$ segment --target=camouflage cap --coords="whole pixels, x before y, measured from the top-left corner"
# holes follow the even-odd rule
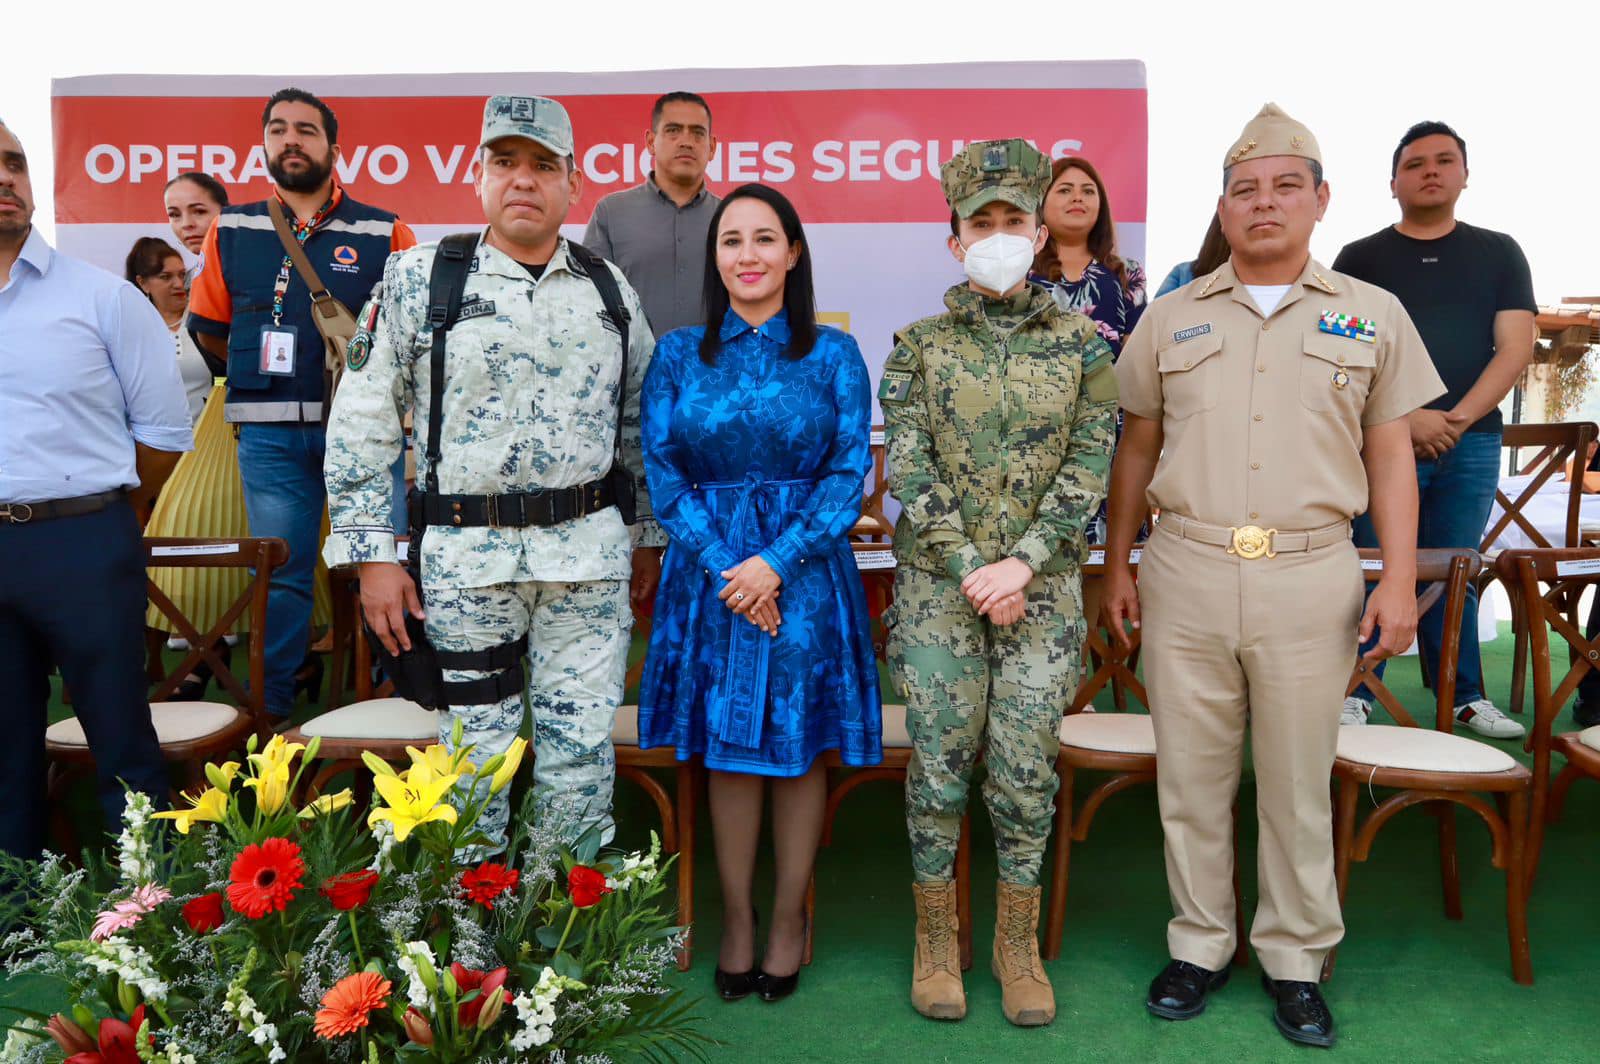
[[[503,137],[521,137],[535,141],[563,158],[574,154],[574,142],[571,121],[565,108],[556,100],[535,96],[512,96],[499,95],[488,98],[485,104],[479,148]]]
[[[990,202],[1002,200],[1028,212],[1037,212],[1050,184],[1051,161],[1024,140],[1013,138],[972,143],[941,167],[941,184],[947,202],[960,218],[966,218]]]
[[[1226,155],[1223,165],[1224,170],[1243,160],[1275,156],[1293,156],[1321,163],[1320,150],[1316,140],[1307,127],[1290,117],[1274,103],[1269,102],[1264,105],[1258,113],[1245,127]]]

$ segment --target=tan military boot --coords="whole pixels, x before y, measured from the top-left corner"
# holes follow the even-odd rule
[[[917,917],[911,1001],[919,1013],[930,1018],[948,1020],[961,1020],[966,1012],[966,1002],[960,967],[956,887],[953,881],[913,884]]]
[[[991,965],[993,973],[1002,986],[1002,1009],[1007,1020],[1017,1026],[1037,1026],[1051,1023],[1055,1016],[1055,1001],[1052,987],[1044,970],[1038,947],[1037,932],[1041,895],[1041,887],[1024,887],[1002,881],[997,882],[997,919]]]

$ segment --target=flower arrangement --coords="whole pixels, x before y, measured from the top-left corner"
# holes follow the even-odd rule
[[[252,737],[245,762],[206,765],[207,788],[180,810],[153,813],[147,796],[130,792],[114,859],[74,870],[54,855],[30,866],[11,860],[1,871],[28,884],[17,927],[0,944],[8,973],[42,973],[62,989],[61,1007],[9,1027],[0,1062],[91,1064],[214,1064],[293,1062],[660,1060],[700,1055],[704,1041],[679,990],[665,982],[682,935],[658,905],[667,869],[657,837],[645,854],[602,853],[594,832],[569,841],[534,821],[532,796],[525,797],[504,857],[483,860],[489,840],[474,828],[489,799],[509,786],[527,748],[524,740],[478,767],[456,733],[454,747],[408,748],[412,763],[403,773],[367,754],[377,798],[364,824],[355,817],[349,789],[295,807],[292,796],[316,750],[275,737],[259,748]]]

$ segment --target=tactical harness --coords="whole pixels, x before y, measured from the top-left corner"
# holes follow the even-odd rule
[[[486,495],[443,494],[438,486],[447,335],[458,321],[465,288],[479,238],[476,232],[449,235],[440,241],[430,276],[428,323],[432,331],[430,363],[430,396],[425,488],[410,490],[407,501],[410,542],[407,569],[422,602],[421,560],[423,539],[429,527],[549,527],[615,506],[628,526],[636,522],[635,482],[622,463],[622,415],[627,385],[630,319],[616,281],[605,261],[574,241],[566,244],[573,273],[585,276],[596,286],[608,317],[619,333],[621,348],[617,426],[611,470],[601,479],[570,488]],[[497,702],[523,690],[527,636],[482,651],[437,651],[427,640],[423,622],[407,614],[406,623],[412,649],[397,656],[389,654],[369,628],[368,634],[375,656],[401,696],[432,710]],[[443,669],[494,672],[492,676],[470,681],[444,681]]]

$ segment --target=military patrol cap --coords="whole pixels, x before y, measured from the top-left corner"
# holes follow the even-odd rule
[[[960,218],[967,218],[986,205],[999,199],[1028,212],[1037,212],[1050,184],[1051,160],[1022,139],[1013,139],[975,142],[946,162],[941,169],[941,184],[947,202]]]
[[[1302,158],[1321,164],[1320,150],[1317,141],[1308,128],[1288,115],[1274,103],[1268,102],[1244,128],[1239,137],[1229,149],[1223,163],[1224,170],[1240,162],[1257,158],[1276,156],[1289,156]]]
[[[556,100],[535,96],[517,96],[495,95],[486,100],[479,149],[502,137],[521,137],[535,141],[563,158],[574,154],[572,126],[567,111]]]

